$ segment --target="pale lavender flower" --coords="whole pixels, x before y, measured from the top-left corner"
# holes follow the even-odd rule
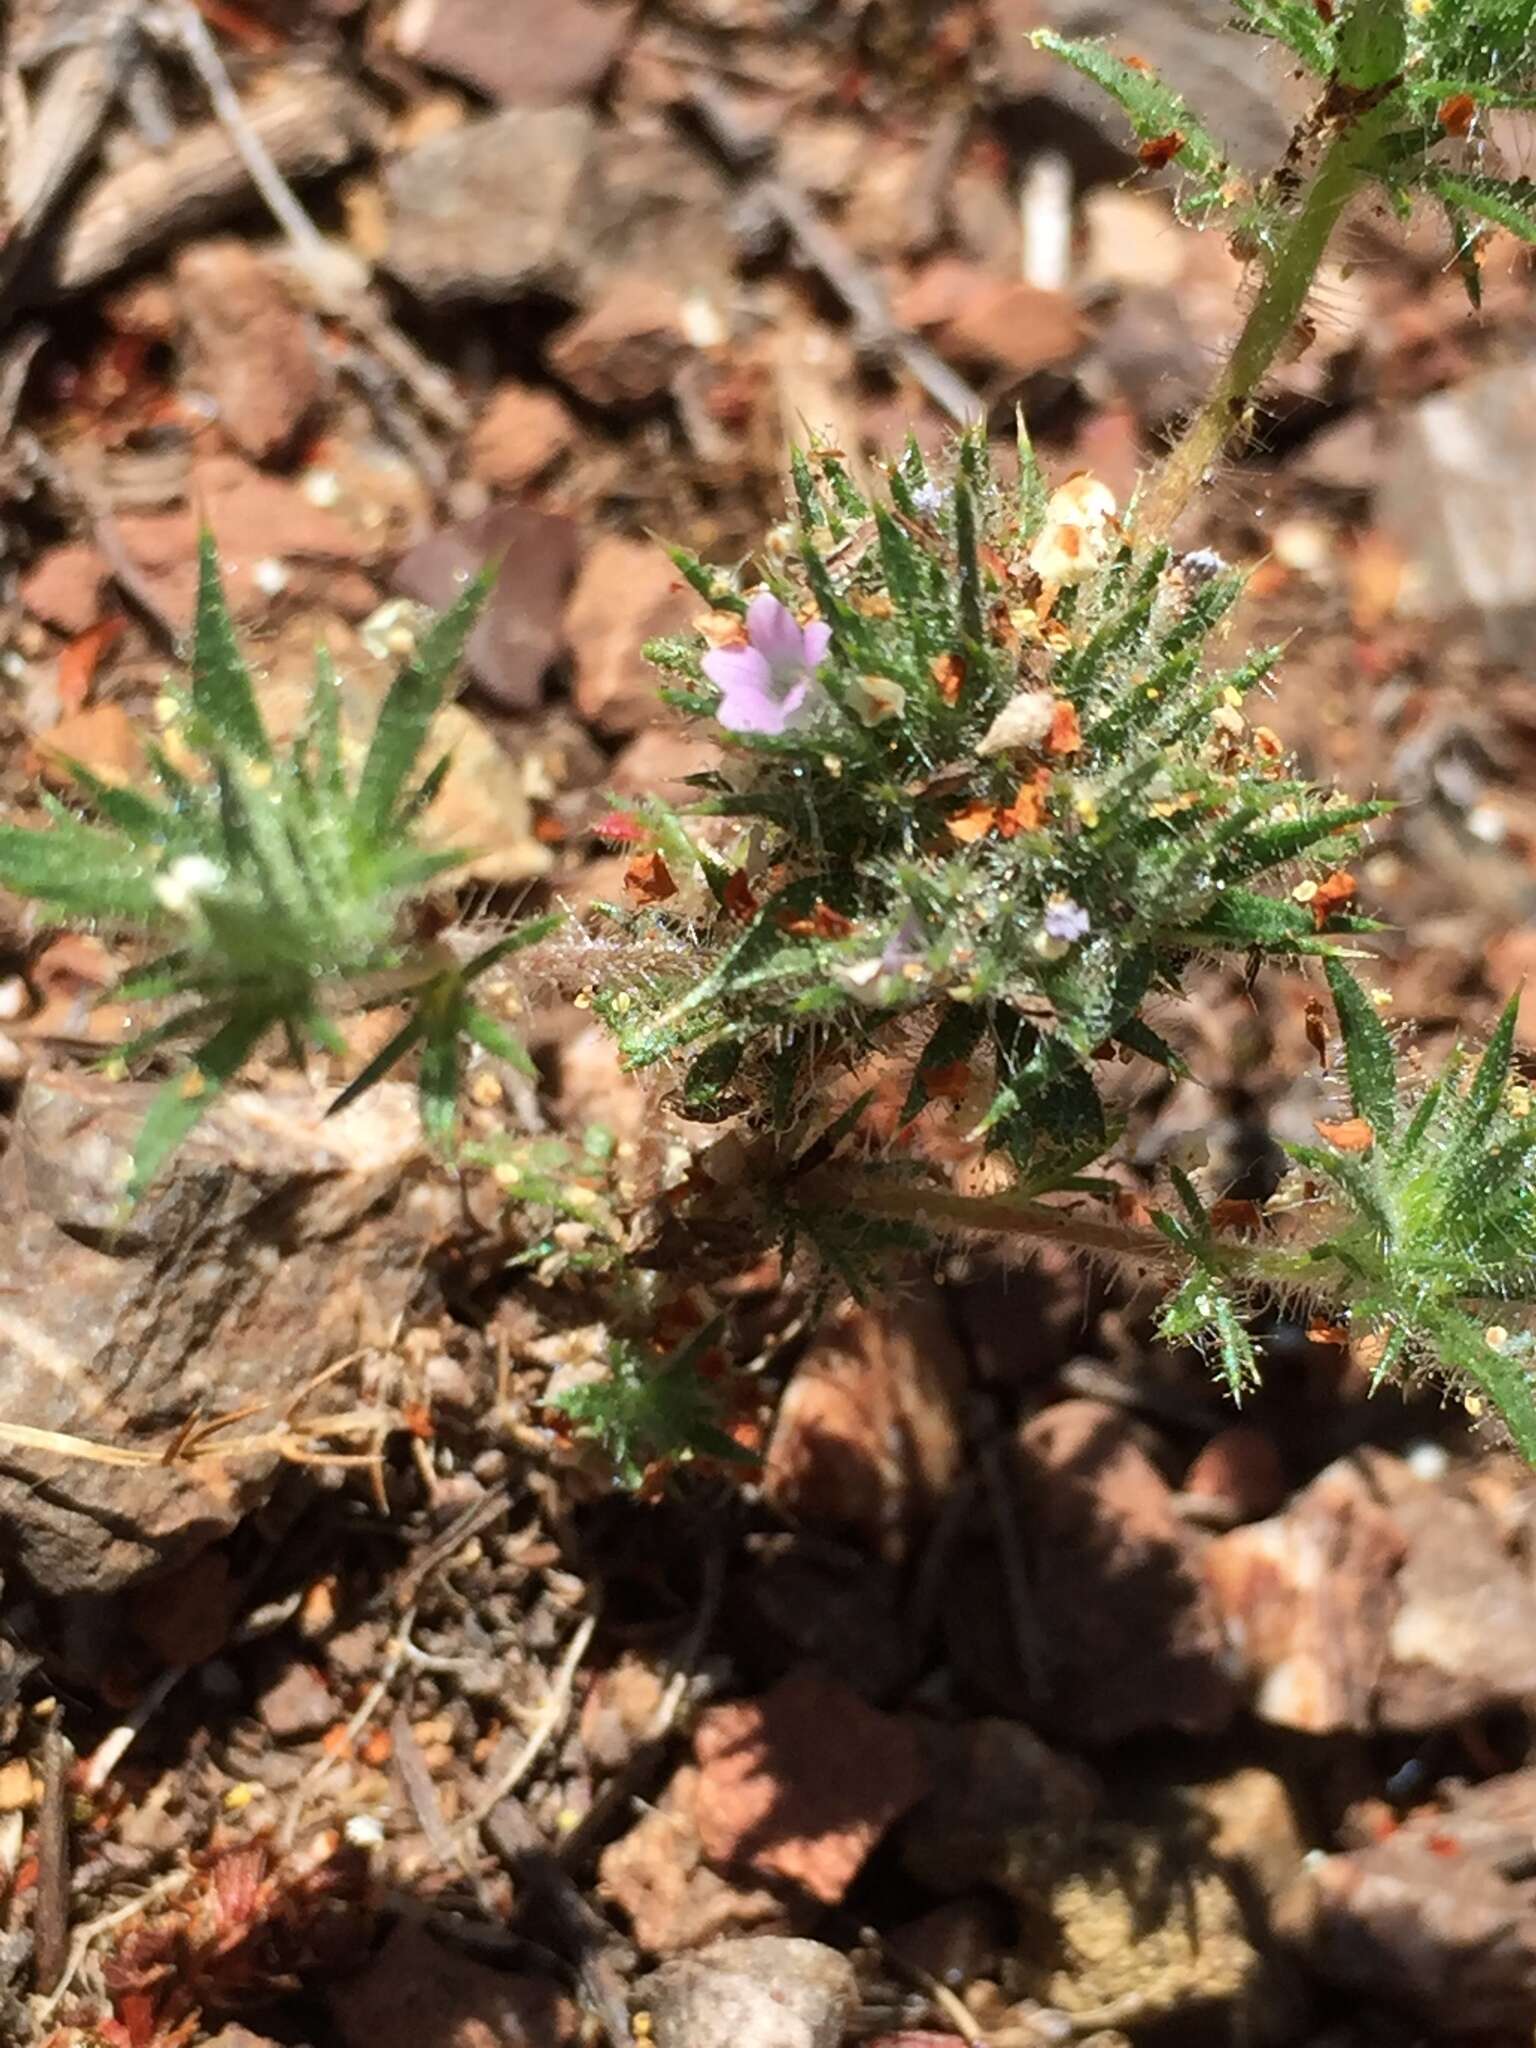
[[[917,511],[931,518],[939,514],[947,502],[949,494],[946,488],[932,479],[926,479],[911,492],[911,501]]]
[[[1090,914],[1068,896],[1054,896],[1047,902],[1043,922],[1044,930],[1049,938],[1069,944],[1078,941],[1086,935],[1091,925]]]
[[[819,620],[802,627],[785,605],[770,593],[760,593],[749,605],[746,616],[747,644],[713,649],[702,659],[703,674],[722,691],[714,714],[719,724],[734,732],[778,736],[806,722],[824,704],[825,695],[814,676],[830,649],[831,628]]]

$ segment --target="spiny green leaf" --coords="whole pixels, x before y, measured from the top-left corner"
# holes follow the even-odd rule
[[[1492,222],[1529,242],[1536,242],[1536,181],[1526,178],[1506,181],[1485,175],[1430,169],[1424,182],[1447,208]]]
[[[1324,969],[1334,1001],[1343,1038],[1345,1061],[1356,1113],[1370,1123],[1379,1143],[1390,1139],[1395,1128],[1397,1101],[1396,1055],[1373,1000],[1339,959],[1325,959]]]
[[[1026,542],[1033,541],[1045,523],[1049,497],[1048,486],[1029,433],[1023,407],[1018,405],[1015,413],[1019,476],[1018,493],[1018,515],[1021,538]]]
[[[1286,43],[1318,78],[1326,78],[1333,69],[1335,58],[1333,37],[1313,0],[1236,0],[1236,4],[1251,30]]]
[[[168,914],[154,891],[155,868],[118,836],[69,819],[56,822],[50,829],[36,830],[0,824],[0,883],[17,894],[31,897],[86,920],[125,921],[151,926],[167,923]]]
[[[136,1140],[131,1177],[127,1192],[130,1204],[137,1203],[151,1186],[167,1160],[241,1070],[249,1056],[275,1020],[266,1010],[237,1011],[193,1056],[191,1068],[167,1081],[153,1098]]]
[[[424,1014],[418,1009],[327,1107],[327,1117],[339,1114],[387,1075],[424,1036],[427,1025]]]
[[[453,607],[430,626],[414,655],[395,676],[378,717],[359,778],[353,811],[356,828],[366,840],[382,841],[390,831],[402,792],[419,755],[434,717],[446,699],[448,682],[462,659],[464,648],[497,573],[488,566],[469,585]]]
[[[216,544],[212,533],[205,527],[198,538],[199,576],[195,615],[190,700],[195,713],[219,743],[250,760],[271,761],[271,748],[224,594]]]
[[[493,1056],[502,1060],[527,1079],[537,1080],[538,1068],[522,1042],[496,1018],[477,1004],[464,1003],[458,1025],[463,1034]]]
[[[1510,1072],[1520,1000],[1518,990],[1504,1009],[1454,1118],[1457,1150],[1468,1154],[1480,1148],[1502,1107]]]
[[[1063,59],[1110,94],[1124,110],[1139,142],[1156,144],[1176,135],[1183,140],[1173,160],[1175,167],[1192,178],[1207,201],[1217,200],[1227,175],[1228,152],[1198,118],[1182,96],[1153,75],[1122,60],[1097,41],[1069,39],[1047,29],[1034,31],[1033,43]]]

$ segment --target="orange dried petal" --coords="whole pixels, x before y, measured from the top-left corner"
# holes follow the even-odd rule
[[[964,661],[957,654],[945,653],[934,657],[930,663],[930,672],[940,695],[946,703],[953,705],[958,702],[964,684],[966,673]]]
[[[1437,111],[1438,123],[1449,136],[1464,137],[1470,130],[1477,111],[1477,103],[1470,93],[1462,92],[1450,96],[1442,102]]]
[[[1308,900],[1318,930],[1324,929],[1330,917],[1352,901],[1357,891],[1356,878],[1341,870],[1335,870],[1322,879]]]
[[[998,814],[997,807],[983,799],[974,799],[946,818],[946,828],[952,838],[962,844],[971,844],[985,837],[997,824]]]
[[[1339,1151],[1357,1153],[1371,1150],[1375,1141],[1374,1128],[1366,1118],[1357,1116],[1339,1121],[1315,1120],[1314,1127],[1323,1140]]]
[[[626,890],[637,903],[648,904],[660,903],[676,895],[677,886],[660,852],[649,852],[636,855],[627,866],[624,877]]]
[[[1082,743],[1081,727],[1076,707],[1066,698],[1057,698],[1054,705],[1051,727],[1046,741],[1047,751],[1054,755],[1070,755],[1080,750]]]

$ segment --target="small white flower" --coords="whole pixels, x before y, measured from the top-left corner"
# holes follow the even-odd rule
[[[186,916],[191,914],[200,898],[218,889],[225,881],[225,871],[221,866],[202,854],[179,856],[155,882],[155,893],[162,904],[176,915]]]

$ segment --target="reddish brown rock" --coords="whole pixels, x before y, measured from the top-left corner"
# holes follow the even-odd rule
[[[1252,1677],[1254,1711],[1267,1722],[1316,1734],[1371,1728],[1376,1691],[1386,1662],[1399,1596],[1396,1579],[1406,1548],[1401,1528],[1356,1466],[1342,1460],[1321,1473],[1280,1516],[1232,1531],[1211,1543],[1204,1570],[1234,1647]]]
[[[1212,1517],[1232,1522],[1246,1522],[1270,1515],[1284,1503],[1287,1489],[1283,1464],[1272,1436],[1250,1425],[1238,1424],[1216,1433],[1198,1453],[1185,1474],[1182,1489],[1186,1511],[1194,1512],[1197,1506],[1208,1507]]]
[[[1403,2010],[1416,2028],[1437,2039],[1524,2040],[1536,2023],[1536,1883],[1531,1876],[1531,1842],[1536,1833],[1536,1772],[1525,1770],[1454,1794],[1444,1810],[1416,1812],[1374,1845],[1326,1858],[1312,1873],[1306,1961],[1318,1977],[1350,1994]]]
[[[291,603],[312,593],[349,617],[365,614],[376,599],[372,584],[355,570],[373,551],[360,532],[336,513],[313,505],[300,489],[283,479],[261,473],[236,456],[216,456],[194,465],[187,503],[173,510],[122,512],[116,522],[121,543],[162,610],[182,629],[190,628],[196,591],[198,529],[205,519],[217,540],[226,591],[234,614],[241,619],[262,613],[273,601],[266,579],[273,569],[282,577],[282,592]]]
[[[1483,1508],[1441,1486],[1417,1479],[1402,1461],[1376,1453],[1367,1459],[1370,1477],[1386,1494],[1407,1552],[1396,1577],[1397,1600],[1376,1695],[1375,1722],[1383,1728],[1416,1732],[1477,1716],[1497,1706],[1536,1699],[1536,1583],[1507,1548],[1493,1519]]]
[[[177,258],[174,269],[193,375],[214,397],[223,431],[240,451],[260,462],[290,446],[321,397],[320,369],[307,323],[277,271],[243,240],[222,238],[189,244]]]
[[[1105,1404],[1079,1398],[1046,1407],[1020,1433],[1011,1512],[1017,1530],[1018,1556],[1005,1562],[992,1542],[972,1550],[955,1571],[946,1621],[952,1653],[968,1685],[997,1707],[1078,1742],[1110,1744],[1154,1727],[1213,1733],[1229,1720],[1238,1699],[1218,1615],[1200,1575],[1192,1534],[1177,1513],[1171,1490],[1138,1444],[1125,1414]],[[1010,1591],[1010,1572],[1024,1573],[1024,1591]]]
[[[497,387],[482,411],[470,436],[467,453],[472,474],[493,489],[516,492],[546,474],[574,446],[575,428],[567,410],[553,393],[509,381]]]
[[[500,1972],[462,1952],[439,1944],[419,1923],[403,1920],[359,1976],[330,1990],[330,2001],[338,2032],[339,2048],[485,2048],[565,2048],[582,2038],[576,2009],[558,1985],[549,1978]]]
[[[671,716],[658,695],[658,679],[645,663],[641,652],[645,639],[683,631],[701,607],[659,545],[606,534],[599,538],[584,562],[564,618],[575,667],[573,693],[579,713],[606,733],[628,734]]]
[[[259,1695],[257,1708],[266,1730],[277,1742],[300,1741],[322,1734],[338,1717],[338,1704],[318,1671],[300,1659],[287,1661]]]
[[[108,571],[106,563],[94,547],[86,543],[66,543],[49,549],[19,581],[19,595],[28,613],[71,637],[87,631],[101,616],[102,594]]]
[[[881,1837],[921,1796],[927,1784],[918,1738],[912,1724],[871,1708],[852,1690],[806,1668],[787,1677],[762,1698],[714,1707],[701,1718],[694,1740],[700,1774],[695,1810],[701,1843],[710,1863],[788,1882],[827,1904],[838,1902]]]
[[[940,257],[922,271],[900,300],[899,315],[905,324],[928,332],[945,356],[1020,378],[1074,359],[1083,347],[1084,331],[1077,309],[1068,296],[1017,280],[1002,279],[957,257]]]
[[[466,581],[491,562],[500,565],[489,599],[465,649],[467,666],[488,695],[503,709],[526,710],[537,704],[544,678],[563,648],[562,617],[576,569],[576,530],[571,520],[530,506],[500,505],[470,520],[440,530],[413,548],[397,565],[393,580],[397,590],[440,611],[462,594]]]
[[[399,50],[507,106],[555,106],[584,97],[598,85],[611,66],[628,32],[629,8],[617,3],[594,5],[588,0],[560,0],[552,7],[547,0],[407,0],[394,17],[393,36]]]
[[[602,1895],[628,1915],[637,1944],[650,1954],[667,1955],[702,1946],[723,1936],[785,1925],[788,1915],[783,1901],[770,1889],[737,1884],[707,1865],[700,1840],[696,1812],[700,1773],[686,1765],[676,1773],[658,1803],[645,1811],[631,1831],[604,1850],[598,1870]]]
[[[967,1378],[966,1359],[936,1297],[927,1294],[877,1309],[849,1307],[832,1318],[797,1369],[778,1411],[765,1462],[764,1488],[767,1499],[794,1521],[853,1531],[886,1557],[899,1557],[955,1482],[964,1456],[958,1410]]]
[[[667,390],[690,350],[681,301],[669,286],[657,279],[623,271],[610,279],[588,311],[554,340],[546,351],[552,368],[580,397],[601,406],[635,406],[649,403]]]

